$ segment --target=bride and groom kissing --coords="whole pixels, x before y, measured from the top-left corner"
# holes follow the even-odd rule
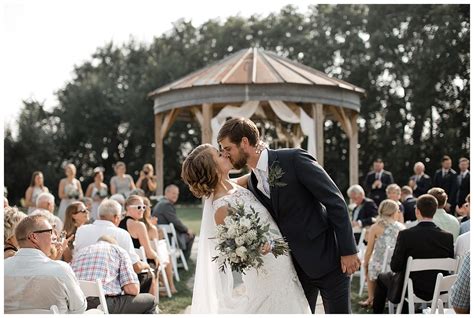
[[[205,197],[198,252],[191,313],[260,313],[264,314],[279,313],[314,313],[317,296],[320,291],[325,313],[350,313],[350,275],[361,267],[345,201],[340,191],[330,177],[311,155],[301,149],[287,149],[273,150],[264,147],[255,124],[249,119],[235,118],[227,121],[220,130],[218,136],[219,150],[208,144],[199,145],[186,158],[182,167],[182,178],[196,197]],[[262,247],[263,261],[263,271],[249,270],[242,277],[244,292],[239,294],[235,292],[232,272],[220,272],[216,263],[210,261],[215,253],[216,244],[213,239],[218,224],[223,224],[230,205],[243,204],[248,208],[252,208],[258,213],[260,218],[287,240],[291,251],[290,255],[274,258],[269,251],[269,244]],[[252,173],[236,179],[229,179],[229,170],[242,168],[247,165]]]

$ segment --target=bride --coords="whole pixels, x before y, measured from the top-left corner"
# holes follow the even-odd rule
[[[245,186],[243,180],[235,182],[229,179],[229,172],[233,167],[229,159],[221,154],[216,148],[209,144],[203,144],[194,149],[188,156],[183,163],[181,176],[193,194],[198,198],[206,197],[203,212],[194,285],[191,313],[196,314],[221,313],[263,314],[280,313],[311,313],[309,306],[298,278],[290,256],[283,255],[276,258],[269,252],[268,245],[262,248],[264,264],[258,271],[253,268],[246,271],[242,278],[243,284],[236,290],[232,273],[229,269],[221,273],[217,264],[210,259],[217,254],[215,248],[216,224],[222,224],[227,214],[228,205],[244,204],[246,210],[252,207],[258,212],[262,222],[269,223],[271,228],[277,231],[281,235],[277,226],[266,209]]]

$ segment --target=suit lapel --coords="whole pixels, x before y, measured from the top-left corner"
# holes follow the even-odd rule
[[[270,196],[273,209],[273,210],[277,220],[279,213],[278,205],[279,199],[278,201],[279,193],[279,187],[277,186],[271,186],[270,184]],[[274,150],[268,149],[268,168],[267,172],[269,176],[270,172],[270,168],[275,161],[278,161],[278,156],[276,151]]]

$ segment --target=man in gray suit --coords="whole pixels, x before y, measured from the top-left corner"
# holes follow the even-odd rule
[[[189,258],[191,251],[195,236],[193,232],[189,228],[185,226],[182,222],[177,216],[176,209],[173,205],[177,202],[179,195],[179,188],[173,184],[169,184],[165,189],[165,195],[158,202],[153,209],[152,216],[157,217],[158,219],[158,224],[168,224],[173,223],[174,226],[177,233],[177,237],[179,245],[183,252],[186,259],[190,259]]]

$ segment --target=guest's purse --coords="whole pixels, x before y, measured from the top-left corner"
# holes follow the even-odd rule
[[[389,301],[395,304],[399,304],[401,300],[401,295],[403,287],[404,280],[405,274],[404,272],[399,272],[395,273],[391,272],[390,274],[392,275],[390,278],[391,284],[387,296]]]

